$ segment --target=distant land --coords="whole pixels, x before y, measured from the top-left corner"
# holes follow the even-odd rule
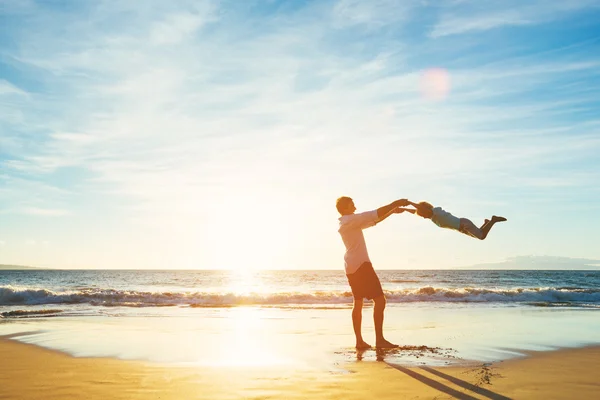
[[[40,269],[42,268],[28,266],[14,265],[10,265],[0,264],[0,270],[23,270],[36,269]]]
[[[525,256],[517,256],[508,258],[502,262],[490,263],[483,263],[466,266],[452,268],[450,269],[469,270],[600,270],[600,260],[596,259],[576,258],[553,256],[538,256],[529,255]],[[29,266],[0,264],[0,270],[45,270],[54,268],[37,267]],[[101,268],[92,268],[95,269],[103,269]]]
[[[576,258],[552,256],[518,256],[509,258],[502,262],[494,263],[484,263],[458,268],[461,269],[505,270],[600,270],[600,260],[580,258]]]

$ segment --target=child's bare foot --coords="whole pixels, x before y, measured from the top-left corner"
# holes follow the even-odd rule
[[[376,346],[377,348],[382,349],[397,348],[400,346],[396,344],[394,344],[386,340],[380,340],[382,341],[377,341]]]
[[[363,341],[356,343],[356,349],[359,350],[363,350],[371,348],[371,345]]]
[[[493,223],[507,221],[507,219],[503,217],[499,216],[493,216],[491,222],[495,222]]]

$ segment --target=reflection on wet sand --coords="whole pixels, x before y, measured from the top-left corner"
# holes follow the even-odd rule
[[[442,360],[457,359],[455,355],[456,351],[450,348],[432,347],[422,345],[418,346],[410,345],[406,345],[395,348],[380,348],[356,349],[356,357],[357,361],[363,361],[366,356],[371,358],[374,353],[376,361],[383,362],[392,357],[396,363],[399,359],[407,362],[407,364],[414,364],[416,360],[421,360],[422,364],[429,363],[436,364],[435,360]],[[449,364],[448,360],[442,364]]]

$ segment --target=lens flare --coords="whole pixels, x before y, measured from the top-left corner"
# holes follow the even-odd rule
[[[420,87],[422,95],[426,99],[439,101],[445,99],[449,93],[451,85],[449,73],[444,68],[431,68],[423,71],[421,76]]]

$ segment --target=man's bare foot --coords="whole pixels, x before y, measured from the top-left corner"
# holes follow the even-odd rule
[[[376,347],[379,349],[384,349],[397,348],[400,346],[395,344],[394,344],[386,340],[381,340],[383,341],[379,341],[376,343]]]
[[[503,217],[499,216],[493,216],[491,222],[495,222],[493,223],[507,221],[507,219]]]
[[[370,349],[371,347],[372,346],[363,341],[359,342],[357,342],[356,347],[357,350],[361,350]]]

